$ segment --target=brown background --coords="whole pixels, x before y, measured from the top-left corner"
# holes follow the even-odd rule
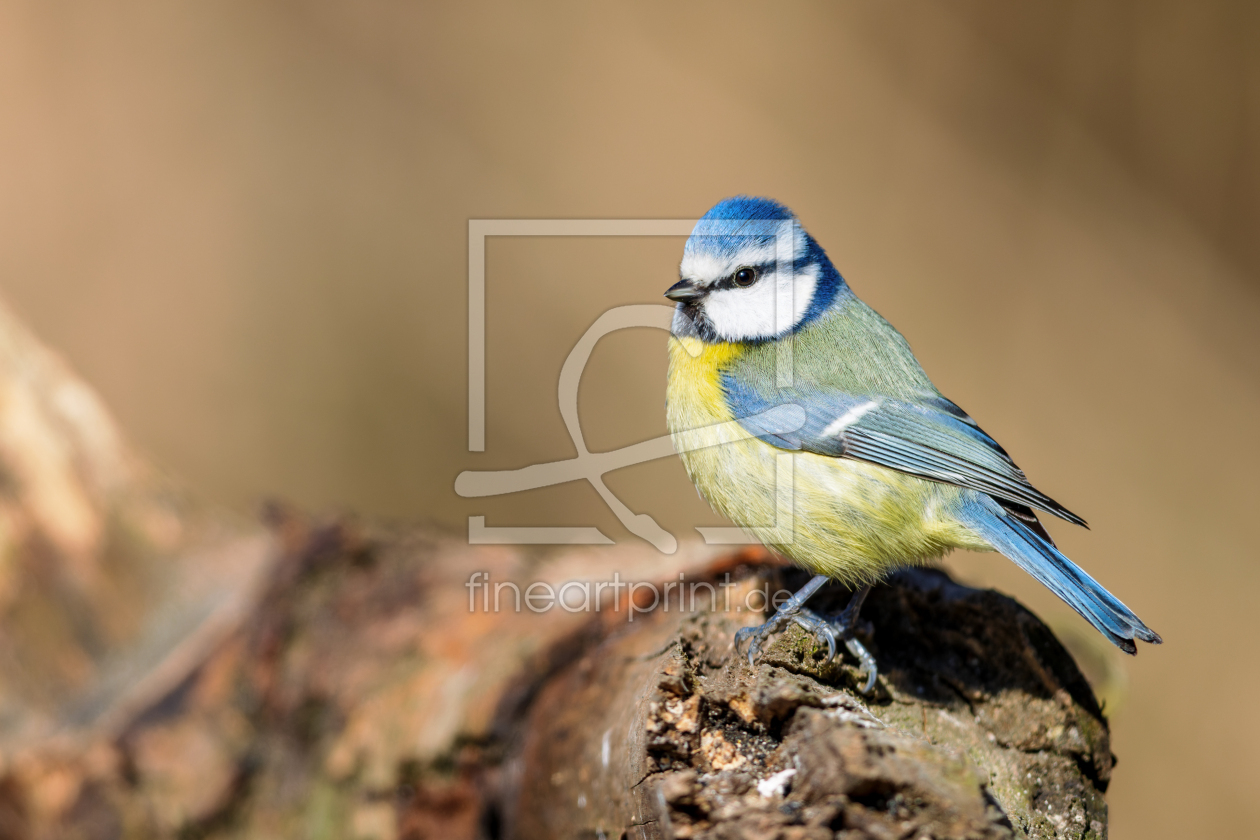
[[[496,524],[597,525],[617,540],[632,540],[587,486],[574,484],[494,500],[461,500],[451,488],[459,470],[514,467],[573,455],[554,401],[558,368],[581,331],[611,305],[656,301],[675,276],[681,239],[493,240],[488,252],[488,452],[466,453],[466,228],[468,218],[692,218],[737,191],[770,195],[791,204],[860,294],[906,333],[935,382],[1001,440],[1038,485],[1092,521],[1093,532],[1050,525],[1067,550],[1163,634],[1167,644],[1121,664],[1129,684],[1113,716],[1119,764],[1111,794],[1113,838],[1248,837],[1260,778],[1259,670],[1252,636],[1260,570],[1253,532],[1259,508],[1260,329],[1260,7],[1248,2],[906,3],[552,5],[272,2],[6,4],[0,11],[0,292],[101,391],[139,446],[210,499],[243,509],[274,493],[314,508],[436,520],[460,529],[470,513]],[[595,450],[663,434],[663,335],[635,330],[602,342],[582,382],[582,421]],[[679,535],[716,522],[673,460],[630,468],[608,479],[621,498]],[[1071,633],[1087,627],[1009,563],[989,555],[949,561],[965,577],[1015,594]]]

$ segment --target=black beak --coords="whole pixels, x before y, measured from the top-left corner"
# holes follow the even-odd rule
[[[704,297],[705,292],[693,285],[690,281],[685,280],[681,280],[669,288],[663,295],[672,301],[680,303],[689,303],[694,302]]]

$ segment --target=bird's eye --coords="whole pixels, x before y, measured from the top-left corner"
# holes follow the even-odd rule
[[[733,281],[736,286],[743,287],[747,287],[755,283],[758,277],[758,271],[754,268],[745,266],[738,269],[733,276]]]

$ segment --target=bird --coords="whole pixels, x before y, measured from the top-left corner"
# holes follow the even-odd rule
[[[787,207],[771,199],[740,195],[717,202],[696,224],[683,249],[678,281],[664,293],[675,305],[668,343],[666,420],[677,453],[701,496],[716,510],[813,577],[761,626],[741,628],[734,639],[737,652],[746,643],[751,664],[770,637],[793,621],[827,643],[830,659],[842,640],[865,672],[864,694],[873,690],[878,663],[854,635],[860,609],[872,586],[899,568],[932,563],[953,549],[1000,552],[1056,594],[1119,649],[1135,655],[1137,640],[1158,644],[1163,640],[1108,590],[1065,556],[1037,516],[1039,511],[1087,528],[1086,521],[1034,487],[998,442],[932,384],[902,334],[856,295],[822,248]],[[854,591],[846,609],[833,621],[814,614],[804,604],[830,579]],[[779,522],[787,509],[790,528]],[[793,494],[785,509],[783,490]]]

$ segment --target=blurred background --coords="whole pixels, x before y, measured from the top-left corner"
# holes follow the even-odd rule
[[[1254,837],[1253,801],[1260,784],[1259,662],[1250,637],[1260,566],[1252,530],[1260,500],[1260,42],[1260,6],[1241,0],[1012,4],[966,0],[915,3],[520,5],[240,1],[206,4],[21,2],[0,6],[0,294],[101,393],[138,449],[209,501],[250,514],[266,496],[375,518],[426,519],[458,531],[476,514],[492,525],[595,525],[618,541],[634,541],[585,484],[490,499],[460,499],[451,487],[460,470],[510,468],[574,455],[555,402],[556,377],[573,342],[609,306],[656,301],[676,277],[681,238],[491,239],[487,251],[487,451],[467,452],[467,221],[476,218],[694,218],[733,193],[768,194],[792,206],[857,292],[906,334],[933,380],[1002,442],[1037,485],[1090,520],[1092,532],[1049,523],[1061,545],[1165,637],[1134,660],[1110,659],[1116,771],[1110,793],[1113,838]],[[580,416],[594,451],[663,435],[664,334],[638,329],[602,341],[583,379]],[[614,493],[682,538],[718,522],[672,458],[609,475]],[[963,580],[1013,593],[1067,635],[1089,636],[1087,626],[1008,562],[989,554],[946,561]]]

